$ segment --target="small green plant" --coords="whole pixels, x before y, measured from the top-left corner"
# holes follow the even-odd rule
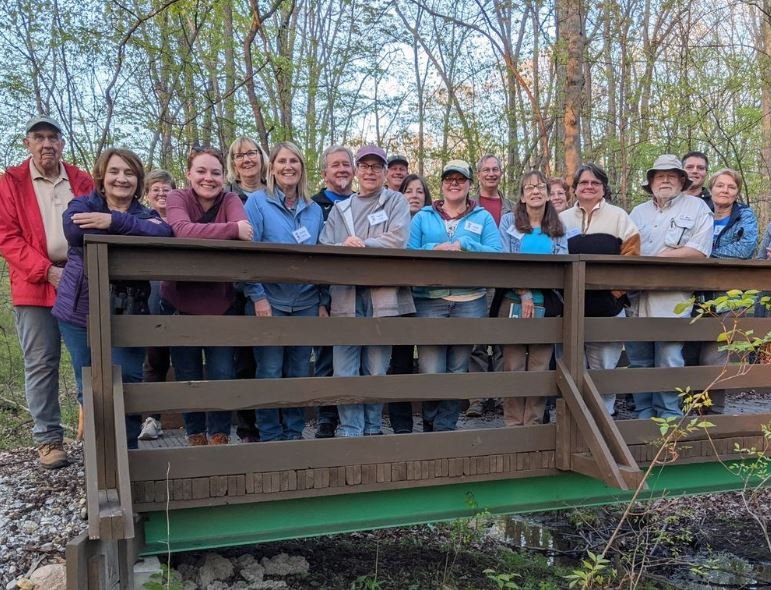
[[[610,561],[602,556],[591,551],[587,551],[588,559],[583,560],[580,568],[575,569],[569,574],[565,576],[569,588],[578,588],[582,590],[589,590],[597,588],[606,588],[615,576],[615,572],[610,567]]]
[[[516,578],[520,578],[521,576],[515,573],[499,573],[492,569],[489,568],[482,571],[486,577],[494,583],[499,590],[520,590],[521,587],[513,580]]]
[[[150,576],[150,580],[144,583],[143,586],[146,590],[183,590],[183,583],[180,574],[174,570],[169,568],[167,564],[161,564],[161,571],[154,573]]]
[[[360,576],[351,584],[351,590],[380,590],[381,586],[377,579],[377,574],[370,574],[366,575]]]

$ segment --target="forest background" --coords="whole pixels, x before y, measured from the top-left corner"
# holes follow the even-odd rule
[[[638,185],[657,154],[704,150],[710,157],[712,171],[727,165],[740,170],[746,182],[743,196],[767,222],[771,170],[771,0],[602,0],[519,0],[163,0],[11,0],[0,6],[0,167],[7,167],[25,156],[21,143],[26,119],[38,112],[49,113],[65,125],[66,159],[88,168],[103,147],[116,144],[137,150],[149,168],[165,167],[181,179],[184,157],[192,144],[226,146],[238,135],[254,136],[266,148],[278,141],[290,139],[304,149],[312,188],[319,184],[318,155],[332,142],[356,147],[368,141],[409,156],[413,169],[436,183],[442,164],[453,157],[474,161],[487,152],[499,154],[505,166],[503,189],[511,195],[524,170],[534,167],[569,178],[582,161],[596,161],[609,172],[615,200],[627,208],[644,197]]]

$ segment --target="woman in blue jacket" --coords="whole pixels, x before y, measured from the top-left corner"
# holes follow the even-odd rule
[[[520,187],[520,200],[515,210],[503,216],[499,228],[505,252],[527,254],[567,254],[567,242],[564,228],[555,209],[550,200],[550,186],[544,173],[535,170],[526,174],[522,179]],[[529,318],[559,314],[555,311],[547,308],[544,290],[520,288],[507,291],[499,308],[498,317],[511,318]],[[502,346],[504,371],[543,371],[548,370],[554,347],[552,344],[510,344]],[[543,417],[546,398],[539,397],[504,398],[504,422],[506,426],[539,424]]]
[[[269,159],[269,171],[266,190],[249,195],[245,209],[254,230],[254,241],[273,243],[316,245],[323,225],[323,214],[320,206],[310,199],[303,155],[297,146],[289,142],[282,142],[272,148]],[[320,293],[317,285],[305,284],[246,283],[243,290],[248,298],[247,312],[259,316],[310,317],[327,315],[327,309],[319,305]],[[309,377],[311,346],[298,346],[290,347],[268,346],[254,348],[257,378]],[[285,408],[280,409],[260,409],[255,412],[261,441],[301,439],[305,422],[303,408]]]
[[[472,174],[469,164],[460,160],[452,160],[443,168],[441,190],[442,198],[421,209],[412,220],[408,248],[443,251],[500,252],[502,248],[499,234],[493,217],[469,197]],[[487,313],[486,289],[482,286],[458,289],[432,288],[414,288],[413,293],[417,317],[449,318],[454,317],[484,317]],[[472,345],[425,345],[418,347],[419,367],[420,373],[467,373]],[[460,407],[460,400],[423,402],[424,431],[448,431],[456,428]]]
[[[758,240],[758,226],[757,219],[751,208],[737,200],[743,184],[742,177],[734,170],[726,168],[718,171],[710,178],[709,185],[711,196],[710,206],[714,213],[714,228],[711,258],[740,259],[750,259],[754,255]],[[698,350],[698,366],[724,366],[729,360],[728,351],[721,351],[718,342],[686,343],[689,364],[693,362]],[[725,411],[726,390],[714,389],[709,392],[711,403],[710,412],[721,414]],[[719,294],[713,292],[700,294],[709,299],[713,299]]]
[[[142,205],[140,201],[144,188],[144,170],[139,157],[130,150],[111,148],[99,154],[93,173],[95,189],[90,195],[72,200],[63,215],[64,234],[68,242],[68,256],[52,313],[58,320],[62,337],[71,357],[77,385],[77,397],[82,409],[82,369],[91,365],[91,356],[86,329],[89,305],[87,280],[84,271],[84,236],[88,234],[171,237],[171,229],[156,212]],[[122,281],[110,284],[112,314],[149,314],[150,283],[146,281]],[[130,383],[142,382],[145,348],[113,348],[113,363],[121,366],[123,382]],[[136,448],[141,425],[141,416],[126,416],[128,448]]]

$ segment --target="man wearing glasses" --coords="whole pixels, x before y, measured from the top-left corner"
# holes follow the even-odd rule
[[[32,156],[17,166],[8,168],[0,180],[0,250],[9,267],[16,326],[24,358],[26,399],[33,419],[33,436],[38,452],[41,466],[50,470],[66,466],[69,460],[63,447],[63,429],[60,423],[59,374],[61,342],[58,322],[51,314],[67,254],[67,242],[64,235],[62,215],[72,197],[88,194],[93,190],[93,181],[87,173],[61,161],[64,145],[60,124],[48,116],[38,116],[28,122],[23,144]]]
[[[641,255],[678,258],[702,258],[710,256],[712,248],[713,226],[713,213],[703,200],[689,196],[686,192],[692,182],[677,156],[666,154],[656,159],[652,168],[648,170],[642,188],[652,196],[651,200],[635,207],[630,216],[640,229],[641,237]],[[632,342],[625,344],[631,367],[684,367],[683,352],[683,342]],[[688,300],[692,296],[692,292],[660,291],[643,291],[632,298],[631,314],[640,317],[690,317],[691,306],[678,313],[674,311],[676,306]],[[638,393],[634,395],[638,418],[645,419],[653,417],[665,418],[682,416],[678,394],[674,391]]]
[[[492,154],[486,154],[481,157],[476,166],[478,179],[479,191],[473,198],[478,201],[479,205],[490,213],[495,221],[496,225],[500,224],[501,217],[512,210],[512,204],[510,200],[505,198],[499,187],[502,179],[502,167],[499,158]],[[469,366],[469,372],[503,371],[502,351],[500,345],[474,345]],[[482,399],[471,399],[465,415],[469,417],[480,417],[484,412],[486,400]],[[494,290],[490,289],[487,296],[488,310],[493,298]]]

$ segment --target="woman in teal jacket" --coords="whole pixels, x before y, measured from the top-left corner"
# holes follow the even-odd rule
[[[499,252],[503,249],[494,218],[469,197],[472,174],[469,164],[460,160],[451,160],[443,169],[441,190],[442,198],[420,210],[412,220],[408,248],[443,251]],[[483,317],[487,315],[486,289],[482,287],[458,288],[415,288],[413,292],[417,317],[445,318],[456,317]],[[418,347],[419,373],[467,373],[472,345],[425,345]],[[455,430],[460,408],[460,400],[444,400],[423,403],[423,421],[424,431],[442,431]]]

